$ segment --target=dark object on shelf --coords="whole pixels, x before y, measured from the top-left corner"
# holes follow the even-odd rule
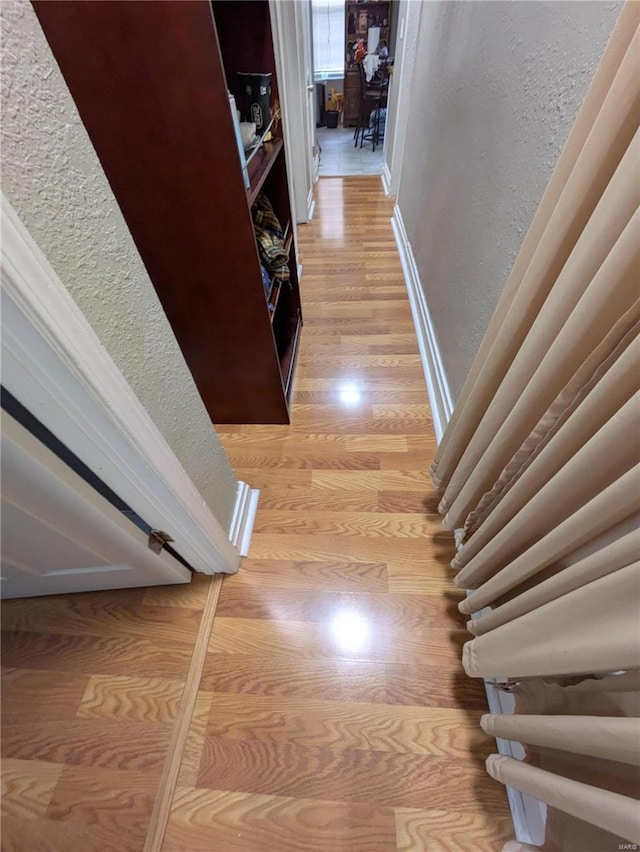
[[[243,121],[255,123],[256,127],[256,132],[258,136],[263,134],[271,118],[270,110],[271,92],[271,73],[257,73],[237,72],[243,94],[241,112]]]
[[[337,110],[326,110],[326,124],[327,128],[334,129],[338,127],[338,123],[339,113]]]
[[[266,297],[269,299],[273,286],[273,282],[268,272],[262,264],[261,269],[262,279]]]
[[[250,207],[263,188],[280,223],[287,226],[292,220],[281,124],[272,142],[261,145],[247,166],[250,186],[245,189],[227,88],[238,84],[237,72],[257,67],[271,73],[274,103],[278,93],[268,0],[153,2],[85,3],[35,0],[34,6],[45,35],[68,86],[206,408],[213,423],[288,423],[291,381],[302,320],[293,225],[288,265],[291,286],[279,287],[279,296],[271,290],[272,314],[267,303]],[[240,90],[232,92],[240,104]]]

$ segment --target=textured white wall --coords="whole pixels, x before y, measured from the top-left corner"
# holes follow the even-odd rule
[[[420,273],[453,398],[458,396],[531,220],[621,8],[621,2],[459,2],[423,2],[398,198],[398,203]]]
[[[236,495],[237,481],[211,423],[101,166],[29,2],[4,0],[0,6],[2,29],[2,189],[162,433],[223,527],[228,530]]]

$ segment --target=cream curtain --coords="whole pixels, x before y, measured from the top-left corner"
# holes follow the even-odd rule
[[[516,697],[515,714],[483,716],[482,727],[490,735],[525,745],[525,761],[492,754],[486,768],[495,779],[549,804],[548,848],[574,850],[568,837],[592,838],[590,844],[640,843],[640,530],[640,35],[640,2],[626,4],[524,243],[435,458],[431,471],[446,529],[459,530],[455,583],[468,591],[459,611],[472,617],[467,626],[474,637],[464,646],[463,663],[467,675],[506,681]]]

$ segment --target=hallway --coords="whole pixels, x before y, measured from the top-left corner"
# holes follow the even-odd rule
[[[427,472],[435,447],[423,375],[404,282],[390,224],[392,202],[383,195],[379,177],[323,178],[317,185],[316,219],[299,230],[304,326],[295,382],[291,426],[227,426],[217,427],[238,477],[262,490],[251,548],[237,576],[224,579],[202,671],[186,743],[175,736],[182,717],[189,723],[188,685],[218,583],[199,575],[190,586],[119,591],[11,601],[3,604],[3,752],[6,790],[3,802],[3,849],[14,850],[218,852],[495,852],[513,834],[504,787],[485,774],[484,759],[495,747],[478,726],[487,706],[483,684],[463,675],[459,651],[469,637],[456,606],[460,594],[451,581],[452,536],[441,531]],[[173,783],[165,783],[173,760],[178,775],[163,844],[150,845],[153,804],[171,799]]]
[[[422,372],[405,287],[390,224],[392,204],[382,193],[379,178],[326,179],[317,184],[317,214],[311,225],[300,227],[304,327],[295,383],[292,426],[230,426],[218,428],[237,475],[262,491],[250,554],[236,577],[225,579],[206,660],[190,742],[166,838],[165,851],[223,849],[230,852],[278,852],[495,850],[512,835],[504,790],[485,775],[483,760],[495,747],[477,725],[487,704],[482,683],[465,678],[459,661],[461,644],[469,637],[457,612],[448,564],[453,554],[453,538],[441,532],[426,472],[435,448]]]

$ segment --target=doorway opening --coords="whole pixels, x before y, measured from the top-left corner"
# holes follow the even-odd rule
[[[384,167],[384,141],[391,74],[396,37],[397,0],[380,0],[376,2],[356,2],[352,0],[312,0],[313,65],[316,107],[316,138],[320,155],[318,176],[381,175]]]

